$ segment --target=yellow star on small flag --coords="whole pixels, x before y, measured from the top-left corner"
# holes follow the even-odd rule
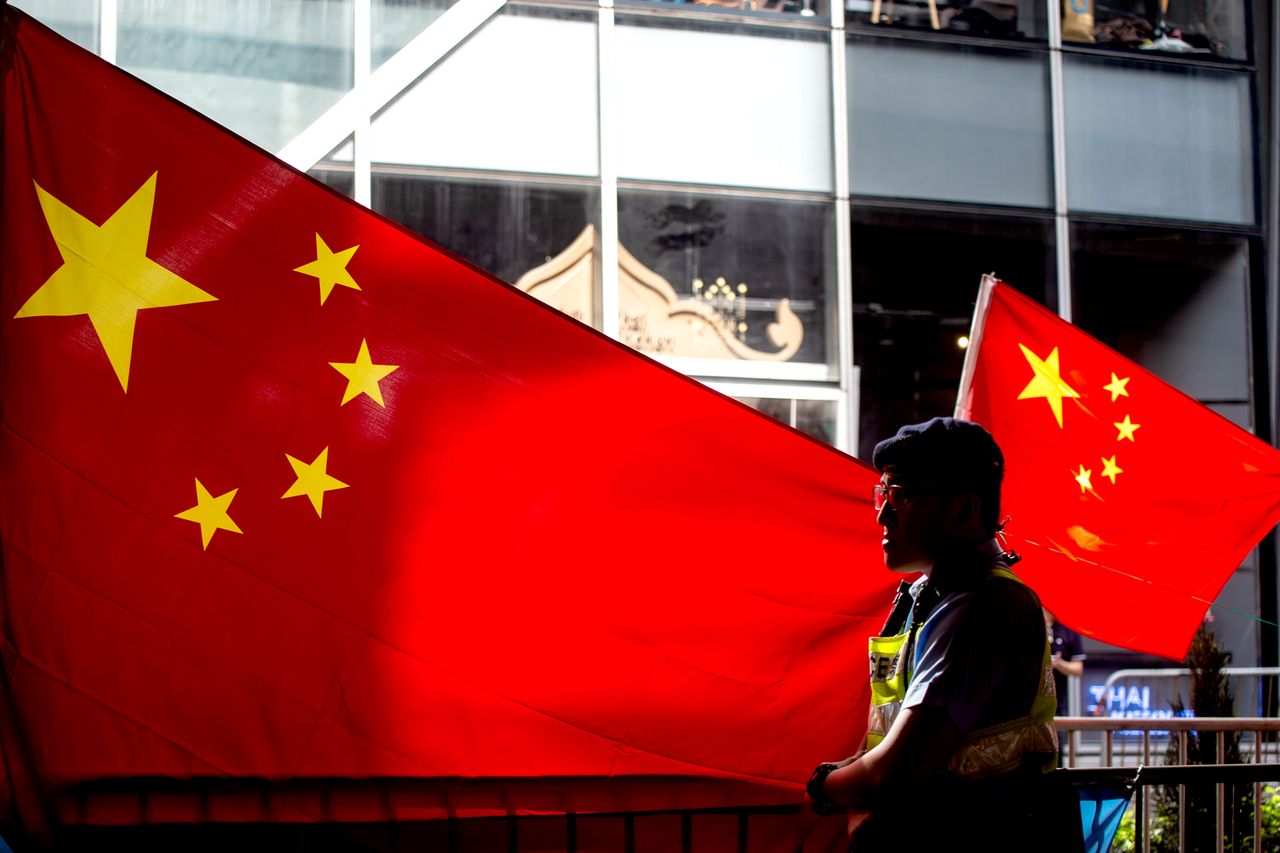
[[[1117,474],[1123,473],[1123,469],[1119,468],[1116,463],[1116,458],[1113,454],[1112,458],[1102,458],[1103,468],[1101,476],[1109,478],[1112,484],[1115,485],[1115,478]]]
[[[1074,479],[1080,485],[1082,493],[1092,489],[1091,482],[1091,469],[1087,469],[1081,464],[1079,472],[1075,474]]]
[[[1126,387],[1130,378],[1128,377],[1121,379],[1113,372],[1111,375],[1111,382],[1103,387],[1112,394],[1111,402],[1115,402],[1121,396],[1130,397]]]
[[[329,363],[333,368],[347,378],[348,382],[340,405],[344,405],[362,393],[367,395],[379,405],[385,407],[379,383],[384,378],[392,372],[398,369],[398,365],[384,365],[372,363],[366,339],[362,339],[360,349],[354,363]]]
[[[1118,441],[1126,439],[1134,443],[1134,432],[1142,425],[1132,423],[1130,417],[1127,413],[1123,422],[1116,422],[1112,424],[1120,431],[1116,440]]]
[[[358,249],[359,244],[336,253],[331,250],[320,235],[316,232],[316,259],[295,269],[294,271],[316,277],[320,287],[320,304],[324,304],[335,286],[339,285],[357,290],[361,289],[346,268],[352,257]]]
[[[1060,375],[1058,348],[1054,348],[1048,356],[1042,360],[1023,344],[1018,345],[1034,373],[1034,377],[1018,396],[1018,400],[1037,398],[1045,398],[1049,405],[1060,429],[1063,425],[1062,404],[1063,398],[1078,398],[1080,395],[1063,381]]]
[[[323,496],[326,491],[348,488],[348,484],[341,482],[327,473],[328,447],[325,447],[312,463],[305,463],[287,454],[286,457],[297,478],[293,485],[282,495],[282,499],[306,495],[309,498],[318,517],[322,517]]]
[[[100,227],[35,184],[40,206],[64,262],[19,309],[14,318],[87,315],[118,379],[127,394],[137,311],[213,301],[217,299],[146,256],[154,204],[157,173],[153,173]]]
[[[197,497],[197,505],[174,515],[177,518],[198,523],[201,531],[203,549],[207,550],[209,544],[215,532],[222,529],[242,535],[241,530],[228,514],[228,509],[239,489],[233,489],[219,496],[213,496],[196,477],[195,482]]]

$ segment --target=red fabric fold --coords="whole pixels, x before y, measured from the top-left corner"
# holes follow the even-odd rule
[[[797,803],[809,767],[852,751],[866,719],[865,638],[882,618],[894,580],[882,567],[866,466],[645,359],[329,190],[15,11],[4,9],[3,210],[0,214],[0,506],[7,680],[16,714],[6,733],[25,745],[36,781],[55,790],[96,780],[141,778],[645,778],[692,777]],[[668,800],[657,783],[628,785],[628,809]]]
[[[988,281],[979,300],[956,413],[988,426],[1007,456],[1004,501],[1009,542],[1028,556],[1018,569],[1060,621],[1091,637],[1131,649],[1181,660],[1209,606],[1253,547],[1280,519],[1280,452],[1263,442],[1003,283]]]

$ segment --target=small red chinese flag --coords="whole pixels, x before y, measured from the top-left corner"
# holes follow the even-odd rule
[[[12,797],[26,794],[19,760],[43,789],[94,780],[145,777],[576,779],[577,791],[634,781],[615,809],[797,801],[809,767],[852,751],[866,720],[865,638],[883,616],[894,580],[882,565],[868,467],[643,358],[356,205],[7,7],[3,19],[3,209],[0,213],[0,529],[3,546],[3,673],[10,713],[2,735]],[[517,796],[488,801],[472,792],[468,813],[531,809]],[[536,805],[545,812],[572,807],[570,799]]]
[[[1003,503],[1009,543],[1027,557],[1017,568],[1061,621],[1098,640],[1175,659],[1182,658],[1207,609],[1250,550],[1280,518],[1280,453],[1003,283],[988,278],[981,288],[956,414],[988,426],[1007,456]]]

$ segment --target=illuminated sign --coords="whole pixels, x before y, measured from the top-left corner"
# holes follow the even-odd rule
[[[1087,715],[1120,718],[1147,719],[1167,719],[1175,716],[1171,706],[1157,702],[1153,708],[1151,686],[1145,686],[1116,684],[1109,686],[1105,684],[1087,684],[1087,692],[1092,701],[1085,710]],[[1176,716],[1194,717],[1194,712],[1187,708]],[[1138,735],[1138,731],[1125,730],[1116,732],[1120,735]],[[1151,735],[1167,735],[1168,731],[1152,731]]]

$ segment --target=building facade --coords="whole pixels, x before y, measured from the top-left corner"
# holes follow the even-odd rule
[[[1273,445],[1276,365],[1276,15],[1264,0],[842,0],[481,0],[12,0],[74,40],[350,196],[606,333],[837,448],[862,456],[897,425],[952,411],[980,276],[992,272]],[[1277,664],[1276,544],[1273,536],[1241,567],[1214,607],[1218,637],[1241,665]],[[1191,463],[1190,488],[1213,488],[1212,465]]]

